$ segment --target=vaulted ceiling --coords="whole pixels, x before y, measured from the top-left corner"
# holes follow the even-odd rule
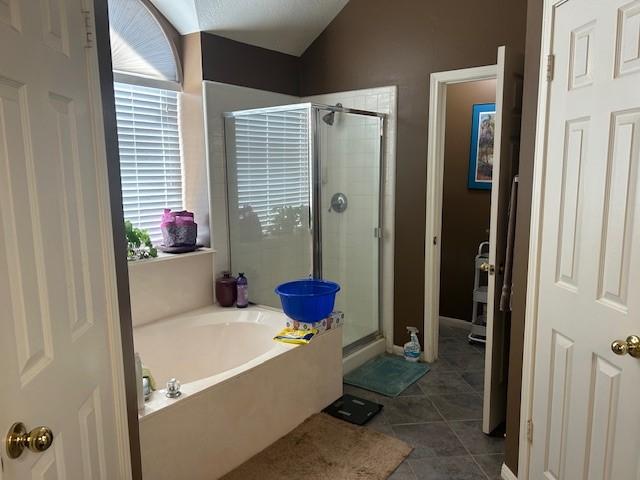
[[[241,42],[293,55],[300,56],[313,41],[345,6],[348,0],[150,0],[174,26],[182,35],[199,31],[209,32]]]

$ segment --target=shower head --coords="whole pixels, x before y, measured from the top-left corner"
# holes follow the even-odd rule
[[[322,118],[322,119],[327,125],[332,126],[334,123],[335,116],[335,112],[333,111],[329,112],[331,113],[325,114]]]
[[[322,119],[327,125],[331,126],[334,124],[335,118],[335,111],[331,111],[323,116]],[[338,103],[337,102],[336,107],[342,107],[342,103]]]

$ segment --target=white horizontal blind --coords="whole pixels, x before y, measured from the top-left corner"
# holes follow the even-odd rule
[[[160,222],[164,207],[181,211],[183,202],[182,187],[182,168],[179,135],[177,92],[115,82],[115,99],[119,145],[124,215],[135,227],[147,229],[154,244],[161,240]]]
[[[263,233],[267,234],[277,227],[278,209],[282,207],[304,207],[309,205],[309,124],[308,109],[245,114],[235,117],[235,167],[238,208],[251,207],[260,220]],[[302,215],[308,219],[308,212]]]

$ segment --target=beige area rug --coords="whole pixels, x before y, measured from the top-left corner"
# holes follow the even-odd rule
[[[352,425],[323,413],[312,416],[291,432],[225,476],[222,480],[386,480],[413,449],[400,440],[366,428]]]

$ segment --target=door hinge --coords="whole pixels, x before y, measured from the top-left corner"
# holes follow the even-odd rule
[[[84,19],[85,37],[85,48],[92,48],[94,45],[94,35],[91,16],[92,12],[88,10],[81,10]]]
[[[375,227],[374,230],[374,237],[379,239],[383,238],[383,229],[380,227]]]
[[[532,419],[528,419],[530,420],[527,420],[526,429],[526,435],[528,442],[532,443],[533,439],[533,424]]]
[[[552,81],[554,77],[555,61],[555,55],[551,54],[547,55],[546,77],[548,82]]]

